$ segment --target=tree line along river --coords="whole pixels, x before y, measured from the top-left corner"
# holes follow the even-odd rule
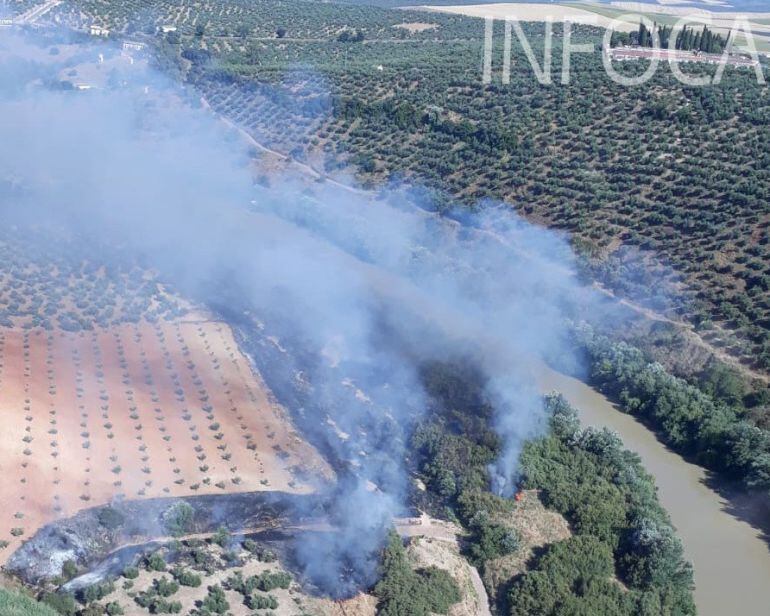
[[[645,467],[655,478],[661,503],[668,512],[683,542],[686,557],[693,563],[696,587],[694,595],[699,614],[706,616],[722,616],[733,613],[745,616],[770,613],[770,549],[760,530],[729,512],[734,504],[708,485],[709,474],[701,467],[690,463],[661,443],[653,432],[633,417],[618,410],[606,397],[579,380],[562,374],[543,365],[538,368],[536,377],[542,392],[558,391],[577,409],[583,424],[600,427],[605,426],[619,434],[627,448],[639,455]]]

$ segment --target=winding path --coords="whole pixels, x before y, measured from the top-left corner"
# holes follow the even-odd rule
[[[668,317],[642,305],[621,297],[598,281],[594,281],[592,287],[598,292],[648,320],[667,324],[676,328],[693,344],[744,374],[747,378],[759,380],[764,383],[770,383],[770,375],[747,366],[737,358],[703,338],[690,323]],[[351,193],[367,197],[375,197],[375,192],[357,188],[334,179],[307,164],[299,162],[286,154],[271,148],[260,142],[247,130],[232,120],[214,110],[205,97],[201,97],[201,104],[228,127],[238,132],[248,143],[256,148],[292,165],[296,169],[317,180],[321,180]],[[476,232],[493,236],[499,241],[505,240],[488,230],[475,229]],[[714,325],[717,330],[722,331],[721,327]]]

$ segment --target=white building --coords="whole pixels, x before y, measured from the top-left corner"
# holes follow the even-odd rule
[[[140,42],[134,41],[124,41],[122,45],[122,49],[126,51],[142,51],[146,46],[145,44]]]
[[[93,36],[107,37],[110,33],[109,29],[96,25],[91,25],[89,29],[90,34]]]

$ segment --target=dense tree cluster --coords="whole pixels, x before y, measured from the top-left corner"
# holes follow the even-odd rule
[[[624,343],[614,343],[606,337],[595,335],[588,327],[579,329],[577,336],[580,343],[587,352],[591,363],[590,378],[593,384],[617,400],[624,410],[652,424],[672,448],[695,459],[704,466],[741,480],[748,488],[770,488],[770,434],[746,420],[736,409],[725,402],[717,402],[710,396],[686,381],[669,374],[661,365],[649,362],[642,352]],[[726,380],[724,373],[716,373],[708,382],[713,392],[719,394],[724,400],[740,401],[735,380]]]
[[[363,30],[352,31],[348,29],[343,29],[341,33],[336,37],[338,42],[348,43],[346,42],[354,43],[361,42],[365,39],[365,35]]]
[[[174,580],[170,580],[164,577],[154,579],[151,586],[145,590],[140,592],[135,595],[134,600],[138,605],[148,610],[154,614],[173,614],[180,613],[182,609],[182,605],[178,600],[169,599],[179,590],[180,584]]]
[[[573,613],[608,614],[694,614],[691,567],[683,560],[681,544],[657,500],[654,482],[642,467],[637,456],[623,449],[620,439],[608,430],[581,429],[576,413],[560,396],[546,399],[546,411],[550,419],[550,434],[527,444],[521,459],[521,487],[540,490],[545,505],[562,513],[571,523],[575,536],[564,544],[555,544],[536,560],[531,571],[517,579],[499,609],[514,614],[553,614],[570,605]],[[454,364],[434,363],[423,370],[423,381],[433,400],[430,415],[413,436],[417,467],[429,490],[425,507],[458,519],[471,532],[466,554],[483,570],[501,556],[518,549],[518,538],[509,521],[514,511],[511,501],[489,493],[488,467],[500,452],[499,440],[491,431],[493,409],[483,395],[483,381],[479,373],[462,362]]]
[[[457,584],[446,570],[435,567],[413,570],[408,561],[406,552],[398,534],[392,530],[382,554],[380,580],[373,591],[378,599],[377,612],[379,616],[429,616],[433,614],[447,614],[450,607],[461,599],[460,590]]]
[[[644,470],[637,456],[624,449],[617,435],[605,429],[581,429],[576,413],[562,397],[548,397],[546,405],[550,418],[551,434],[526,445],[521,461],[523,487],[540,489],[545,503],[564,514],[570,521],[575,535],[565,542],[554,544],[538,559],[536,565],[513,585],[509,595],[511,614],[546,614],[569,613],[604,614],[695,614],[691,593],[692,573],[690,565],[684,561],[682,546],[665,512],[657,502],[654,483]]]
[[[258,590],[264,592],[268,592],[277,589],[288,589],[292,581],[292,576],[288,573],[284,571],[272,571],[268,570],[260,574],[244,578],[240,572],[236,572],[226,580],[225,587],[236,591],[244,595],[248,595]]]
[[[673,26],[660,26],[655,23],[651,31],[644,23],[640,23],[638,31],[629,32],[613,32],[610,43],[612,47],[631,45],[650,48],[657,46],[664,48],[671,48],[671,37],[673,33]],[[676,50],[695,51],[714,54],[721,54],[727,46],[727,39],[720,35],[714,33],[705,26],[700,31],[684,26],[677,33],[673,46]]]

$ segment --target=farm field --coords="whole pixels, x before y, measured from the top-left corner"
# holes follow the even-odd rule
[[[470,205],[489,199],[504,201],[532,222],[567,231],[584,261],[587,274],[608,289],[692,330],[729,362],[766,377],[770,364],[770,262],[767,257],[767,95],[751,69],[730,69],[713,88],[684,89],[664,66],[645,88],[620,88],[605,75],[599,53],[576,59],[572,83],[558,88],[539,86],[514,40],[511,84],[501,84],[502,24],[496,29],[492,84],[481,84],[480,54],[483,20],[450,13],[300,2],[200,3],[179,6],[163,1],[112,5],[94,0],[73,0],[52,10],[51,21],[80,29],[93,21],[114,31],[155,41],[165,59],[218,112],[245,129],[262,144],[333,177],[357,176],[366,188],[405,180]],[[534,20],[547,10],[592,12],[607,20],[630,8],[655,8],[667,24],[677,16],[661,6],[493,4],[515,8]],[[600,48],[603,31],[578,25],[574,37]],[[543,24],[523,25],[538,58],[542,55]],[[363,34],[359,43],[339,39],[344,32]],[[557,30],[554,71],[559,71],[560,44]],[[430,24],[430,28],[404,28],[403,24]],[[456,9],[465,13],[482,10],[471,6]],[[638,65],[621,68],[633,74]]]
[[[55,517],[72,515],[78,509],[106,503],[115,498],[136,498],[261,490],[309,491],[313,487],[295,476],[296,469],[329,473],[320,457],[294,432],[284,410],[276,404],[237,346],[229,328],[221,323],[186,318],[169,322],[128,324],[77,332],[54,330],[9,328],[0,330],[1,375],[0,380],[0,408],[7,426],[0,438],[0,470],[11,479],[0,488],[0,538],[10,543],[0,555],[3,561],[19,543]]]
[[[419,7],[423,9],[481,18],[491,17],[497,19],[505,19],[509,17],[514,17],[520,21],[538,22],[550,17],[555,23],[568,19],[576,23],[593,21],[596,26],[606,27],[611,24],[613,18],[596,13],[590,9],[578,5],[529,3],[491,3],[489,4],[450,5],[427,5]],[[638,23],[625,23],[616,28],[633,30],[638,27]]]
[[[243,126],[260,142],[337,178],[356,174],[366,188],[405,180],[472,206],[486,199],[504,201],[530,221],[568,231],[591,277],[618,294],[695,329],[708,342],[743,365],[762,372],[770,368],[770,331],[768,327],[768,273],[766,215],[767,100],[751,69],[729,69],[720,85],[705,89],[683,89],[664,66],[645,88],[627,89],[612,83],[604,73],[599,55],[580,58],[570,84],[559,88],[539,86],[520,50],[515,48],[510,85],[500,85],[502,24],[496,29],[492,84],[481,85],[479,58],[483,21],[475,19],[477,42],[453,38],[444,14],[432,11],[421,19],[438,23],[433,40],[394,44],[371,40],[359,45],[325,42],[247,43],[228,51],[213,46],[205,57],[196,58],[187,75],[214,110]],[[600,48],[600,30],[578,26],[575,36]],[[542,25],[524,24],[526,34],[537,46],[535,57],[541,57]],[[317,72],[298,74],[288,67],[311,60]],[[629,65],[618,69],[631,73],[641,67]]]
[[[113,584],[115,590],[103,598],[103,603],[118,603],[126,616],[144,616],[152,611],[138,603],[160,584],[170,586],[164,593],[177,588],[166,600],[181,604],[184,615],[211,594],[209,588],[216,587],[228,605],[228,612],[234,616],[247,616],[254,613],[247,605],[258,605],[252,600],[258,596],[267,601],[271,596],[277,613],[285,616],[307,614],[307,606],[315,601],[303,594],[300,587],[271,555],[266,562],[236,543],[224,546],[237,556],[237,562],[228,561],[228,555],[223,547],[210,541],[188,540],[184,542],[202,563],[182,557],[182,561],[162,572],[153,570],[145,565],[135,568],[136,576],[129,572],[130,579],[124,575]],[[280,586],[273,588],[268,592],[242,593],[235,589],[238,585],[236,581],[272,576],[280,581]],[[197,578],[198,585],[176,584],[173,579],[182,579],[178,574],[185,570],[191,578]],[[159,551],[157,556],[162,556],[163,552]]]
[[[428,30],[410,31],[393,27],[403,22],[422,21],[426,14],[416,11],[390,11],[372,6],[360,6],[315,2],[298,3],[290,2],[277,4],[266,0],[239,0],[232,2],[213,0],[184,4],[167,0],[133,1],[118,4],[95,0],[78,0],[58,5],[51,13],[54,22],[79,28],[92,22],[113,31],[129,34],[155,34],[158,29],[175,28],[174,32],[184,36],[204,36],[228,40],[236,47],[245,39],[272,39],[299,40],[335,38],[343,29],[365,28],[370,38],[393,38],[408,39],[415,35],[419,38],[432,39],[436,34]],[[467,21],[455,20],[458,30],[465,30],[468,25]],[[281,28],[285,30],[279,38],[276,31]]]

